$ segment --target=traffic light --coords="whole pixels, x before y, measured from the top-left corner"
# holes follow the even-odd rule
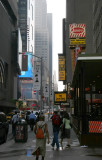
[[[22,55],[22,71],[28,71],[28,55]]]

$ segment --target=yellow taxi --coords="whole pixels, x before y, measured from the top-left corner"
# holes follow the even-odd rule
[[[7,114],[6,117],[6,118],[10,124],[12,122],[12,118],[14,114],[15,113],[11,112]]]

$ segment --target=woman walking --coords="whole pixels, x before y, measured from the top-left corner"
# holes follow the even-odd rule
[[[48,139],[48,145],[49,143],[49,136],[47,124],[44,122],[45,118],[44,116],[40,116],[39,120],[36,124],[34,130],[34,131],[36,135],[36,148],[34,152],[31,154],[35,154],[36,156],[36,160],[40,159],[39,158],[39,154],[40,155],[42,156],[42,160],[44,160],[46,149],[46,136]]]
[[[69,115],[67,112],[64,114],[63,121],[62,119],[63,123],[61,127],[61,143],[62,149],[63,147],[62,143],[64,138],[67,138],[67,144],[66,148],[69,148],[70,146],[70,130],[71,128]]]

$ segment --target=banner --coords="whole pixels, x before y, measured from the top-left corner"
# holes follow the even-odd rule
[[[34,83],[33,90],[40,90],[41,80],[41,67],[39,62],[35,62],[34,65]]]
[[[61,54],[58,55],[59,67],[59,81],[65,81],[65,56]]]
[[[49,96],[49,86],[50,85],[46,84],[44,86],[44,97],[48,98]]]

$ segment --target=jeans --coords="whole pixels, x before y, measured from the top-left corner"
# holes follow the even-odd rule
[[[58,139],[59,129],[53,128],[53,132],[54,136],[52,143],[52,147],[54,147],[55,143],[58,149],[59,147],[59,143]]]

